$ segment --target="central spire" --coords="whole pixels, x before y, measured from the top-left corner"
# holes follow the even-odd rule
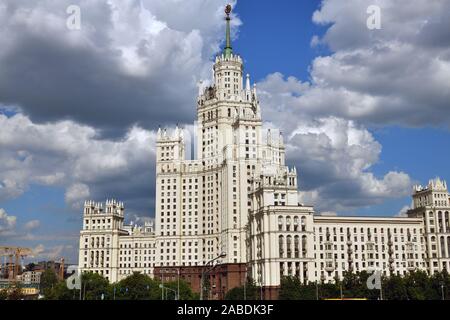
[[[231,57],[232,51],[230,35],[230,19],[231,21],[230,15],[232,8],[230,4],[229,4],[225,7],[226,19],[226,45],[224,50],[224,54],[225,58],[227,58]]]

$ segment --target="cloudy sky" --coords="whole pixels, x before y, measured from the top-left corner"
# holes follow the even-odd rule
[[[113,197],[125,202],[128,220],[141,221],[154,215],[155,130],[160,126],[189,126],[195,120],[195,101],[198,81],[210,81],[212,59],[224,44],[223,8],[227,1],[217,0],[3,0],[0,4],[0,215],[0,243],[24,245],[35,248],[37,259],[52,259],[64,256],[71,262],[77,263],[78,232],[81,224],[81,203],[86,199],[101,201]],[[410,204],[411,186],[437,176],[450,177],[448,162],[450,151],[450,2],[446,0],[362,0],[247,1],[236,0],[233,21],[233,48],[244,57],[246,70],[257,85],[266,127],[282,127],[286,138],[288,163],[298,168],[302,201],[315,205],[317,212],[358,215],[398,215]],[[381,29],[370,30],[367,26],[369,5],[380,7]],[[73,30],[67,8],[76,4],[81,10],[80,30]]]

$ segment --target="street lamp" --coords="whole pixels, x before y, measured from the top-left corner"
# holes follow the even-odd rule
[[[175,300],[178,300],[177,295],[177,291],[168,287],[165,287],[162,283],[161,285],[160,283],[159,288],[161,288],[164,293],[164,289],[169,290],[173,292],[174,292]]]
[[[204,288],[203,289],[205,273],[206,274],[209,273],[211,271],[216,267],[214,266],[209,269],[203,270],[202,269],[201,280],[201,285],[200,300],[203,300]],[[206,267],[210,264],[211,264],[218,259],[226,257],[226,253],[221,253],[220,255],[213,259],[209,261],[205,264],[205,268]]]

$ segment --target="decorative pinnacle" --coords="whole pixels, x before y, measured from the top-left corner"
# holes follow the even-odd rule
[[[226,20],[226,46],[224,50],[224,54],[226,58],[227,58],[231,57],[232,51],[230,35],[230,19],[231,21],[230,15],[232,8],[230,4],[229,4],[225,6]]]
[[[225,8],[225,12],[227,15],[228,16],[229,16],[232,10],[232,6],[229,4],[227,4]]]

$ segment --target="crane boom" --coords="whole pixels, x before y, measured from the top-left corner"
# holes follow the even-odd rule
[[[19,271],[20,259],[26,256],[31,256],[33,253],[32,249],[23,247],[11,246],[0,246],[0,256],[8,256],[9,258],[9,269],[8,276],[10,280],[15,280],[17,275],[19,274]],[[13,264],[13,258],[15,258],[14,267]]]

